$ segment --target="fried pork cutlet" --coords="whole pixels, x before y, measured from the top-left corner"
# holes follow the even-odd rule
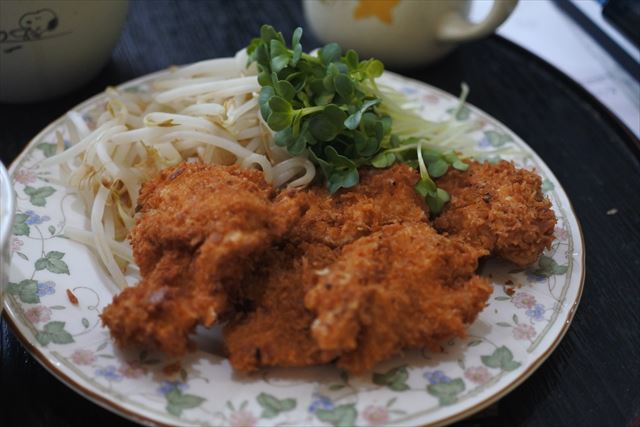
[[[321,350],[309,332],[314,317],[304,306],[304,295],[315,284],[316,272],[326,267],[335,259],[336,251],[323,244],[303,244],[296,246],[286,244],[265,254],[262,265],[252,279],[255,283],[244,283],[243,286],[262,289],[262,293],[258,299],[254,301],[255,310],[237,314],[223,329],[224,340],[231,364],[238,371],[253,371],[262,366],[296,367],[327,363],[336,358],[337,352]]]
[[[200,164],[184,164],[163,171],[158,177],[144,184],[139,202],[139,216],[131,234],[135,259],[141,270],[142,280],[136,287],[124,289],[102,313],[102,319],[119,345],[152,345],[171,355],[183,355],[189,347],[188,336],[198,323],[208,327],[229,311],[235,299],[245,298],[243,289],[233,286],[250,271],[257,257],[285,233],[292,220],[300,214],[299,206],[284,194],[274,203],[275,192],[265,181],[260,171]]]
[[[337,365],[353,373],[362,373],[405,348],[435,347],[441,341],[448,338],[465,336],[466,326],[472,322],[483,308],[492,290],[487,280],[474,274],[481,252],[455,239],[451,239],[438,235],[427,223],[405,223],[385,226],[381,230],[344,247],[337,261],[324,271],[315,287],[306,294],[305,303],[318,317],[312,324],[312,334],[322,350],[341,352]]]
[[[541,193],[541,178],[533,172],[523,169],[518,169],[510,162],[502,161],[496,164],[471,162],[468,171],[451,170],[437,181],[437,185],[449,192],[451,199],[445,206],[441,215],[436,218],[433,223],[436,229],[449,235],[461,237],[467,242],[490,253],[523,267],[533,264],[538,258],[544,249],[549,247],[554,239],[553,234],[556,219],[549,200]]]
[[[140,214],[131,236],[135,256],[143,277],[137,287],[124,290],[101,315],[119,345],[154,345],[170,355],[183,355],[189,348],[188,337],[198,323],[208,327],[219,319],[229,320],[222,331],[232,365],[239,371],[252,371],[264,366],[293,367],[332,362],[354,373],[362,373],[405,348],[436,348],[443,339],[465,336],[466,328],[483,308],[491,292],[488,280],[475,275],[479,257],[492,253],[521,265],[531,264],[551,242],[555,219],[549,203],[540,193],[540,178],[530,172],[516,169],[508,162],[492,165],[471,163],[468,172],[451,171],[437,183],[451,194],[451,201],[433,223],[443,234],[438,234],[428,223],[428,207],[414,189],[420,174],[408,166],[399,164],[383,170],[360,170],[360,185],[331,195],[320,185],[301,191],[276,191],[264,182],[261,172],[229,167],[186,164],[167,170],[143,187],[139,202]]]
[[[418,195],[414,188],[419,179],[419,175],[415,169],[403,164],[397,164],[387,169],[361,169],[360,174],[360,183],[351,189],[343,189],[332,195],[322,186],[315,186],[299,193],[297,197],[308,209],[290,235],[293,242],[315,242],[325,244],[333,248],[337,248],[380,229],[384,225],[409,221],[427,221],[428,208],[423,198]]]
[[[302,366],[328,362],[336,358],[338,352],[322,350],[310,334],[311,324],[315,316],[304,307],[304,295],[315,285],[319,272],[332,263],[342,246],[378,230],[387,224],[401,223],[407,221],[427,221],[427,206],[413,189],[420,176],[415,170],[405,165],[396,165],[385,170],[361,170],[361,183],[354,188],[331,195],[324,187],[316,186],[299,193],[293,198],[306,209],[300,220],[295,223],[282,241],[287,243],[265,255],[261,270],[252,278],[247,278],[241,287],[252,289],[263,289],[263,293],[251,305],[257,308],[253,311],[241,312],[224,328],[224,338],[232,366],[241,371],[252,371],[261,366]]]

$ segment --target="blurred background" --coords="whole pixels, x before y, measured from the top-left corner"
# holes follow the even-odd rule
[[[556,67],[586,89],[616,115],[636,136],[640,136],[640,53],[638,49],[640,21],[640,0],[520,0],[513,12],[497,30],[497,34],[517,44]],[[107,85],[113,85],[176,64],[184,64],[213,57],[232,55],[249,42],[248,32],[254,24],[256,16],[269,16],[271,21],[292,22],[307,28],[302,41],[305,48],[310,50],[321,44],[304,20],[299,0],[186,1],[153,0],[132,0],[124,29],[109,61],[98,77],[62,98],[80,100],[100,92]],[[475,0],[471,2],[470,20],[477,22],[486,17],[493,5],[493,0]],[[7,119],[18,118],[25,107],[0,103],[0,108]],[[433,62],[431,70],[456,57],[454,53]],[[3,39],[4,59],[10,59],[7,51],[16,48]],[[60,115],[73,105],[61,102]],[[7,10],[8,1],[3,1],[0,8]],[[387,68],[398,71],[402,70],[387,63]],[[37,108],[43,104],[33,103],[30,107]],[[118,0],[102,0],[102,4]],[[314,0],[323,3],[328,0]]]
[[[578,82],[610,109],[632,130],[635,135],[640,137],[640,52],[638,44],[640,37],[640,0],[521,0],[513,13],[497,31],[498,34],[518,44],[552,64]],[[491,1],[478,1],[473,3],[471,15],[476,21],[486,14]]]

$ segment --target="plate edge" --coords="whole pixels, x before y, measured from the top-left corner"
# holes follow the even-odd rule
[[[435,427],[444,426],[468,417],[478,412],[499,400],[519,386],[535,372],[548,358],[558,346],[566,334],[574,318],[583,294],[586,275],[584,235],[581,224],[575,212],[573,205],[560,181],[537,153],[509,127],[499,120],[469,102],[465,103],[476,113],[487,117],[505,129],[521,143],[530,149],[532,154],[536,157],[545,168],[547,173],[553,177],[560,185],[561,190],[569,205],[569,210],[576,222],[580,244],[581,259],[580,284],[577,295],[566,315],[558,335],[547,349],[521,374],[502,390],[458,414],[453,414],[446,418],[427,425]],[[5,300],[3,317],[21,343],[47,371],[72,390],[94,403],[116,414],[138,423],[155,427],[173,427],[181,424],[165,424],[134,412],[119,404],[100,395],[80,384],[58,369],[54,365],[22,332],[9,314],[11,309]],[[58,126],[67,113],[65,112],[33,137],[24,147],[21,152],[11,163],[8,169],[9,175],[13,173],[34,144],[53,128]],[[452,94],[428,83],[390,71],[384,71],[392,77],[410,81],[414,84],[427,87],[434,91],[449,97],[458,98]],[[170,69],[163,69],[116,85],[118,89],[148,81],[170,72]],[[106,94],[101,92],[77,104],[67,111],[78,110],[89,104],[99,102],[101,98],[106,98]]]

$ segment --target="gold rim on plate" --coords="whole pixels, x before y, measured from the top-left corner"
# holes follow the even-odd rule
[[[580,253],[580,259],[581,265],[579,285],[575,298],[564,317],[562,326],[554,339],[540,356],[531,362],[527,368],[508,384],[495,392],[490,396],[459,413],[453,414],[430,425],[437,426],[443,426],[473,415],[502,398],[521,384],[532,375],[557,347],[566,334],[577,310],[584,289],[585,277],[585,261],[584,238],[581,225],[576,215],[570,200],[566,197],[570,217],[576,222],[580,244],[577,249]],[[12,307],[5,302],[5,309],[4,318],[20,342],[46,370],[73,390],[94,403],[117,414],[125,417],[135,422],[151,426],[170,427],[174,425],[157,421],[107,398],[76,381],[60,369],[37,347],[22,333],[16,322]],[[8,169],[11,176],[34,144],[59,124],[64,115],[55,120],[33,138],[25,147],[17,158],[13,161]],[[167,70],[162,70],[124,83],[118,86],[119,89],[150,81],[159,76],[165,74]],[[494,123],[507,130],[521,142],[524,142],[507,127],[499,121],[473,106],[470,106],[475,112],[485,116]],[[401,79],[412,81],[414,85],[423,86],[448,97],[452,95],[419,81],[402,76]],[[94,103],[105,94],[101,93],[94,96],[75,106],[72,110],[77,110]],[[537,156],[531,147],[524,143],[535,156]],[[547,172],[554,177],[552,171]]]

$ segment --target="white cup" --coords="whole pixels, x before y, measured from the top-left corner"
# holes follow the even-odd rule
[[[491,34],[500,24],[504,22],[516,6],[518,0],[494,0],[490,12],[481,22],[475,23],[469,21],[468,16],[472,0],[303,0],[306,21],[316,35],[325,42],[338,42],[342,47],[355,49],[364,57],[375,57],[390,65],[407,66],[424,64],[434,61],[448,52],[461,42],[480,38]]]
[[[19,103],[33,102],[57,96],[80,86],[95,76],[106,63],[119,36],[126,18],[128,1],[122,0],[0,0],[0,102]]]

